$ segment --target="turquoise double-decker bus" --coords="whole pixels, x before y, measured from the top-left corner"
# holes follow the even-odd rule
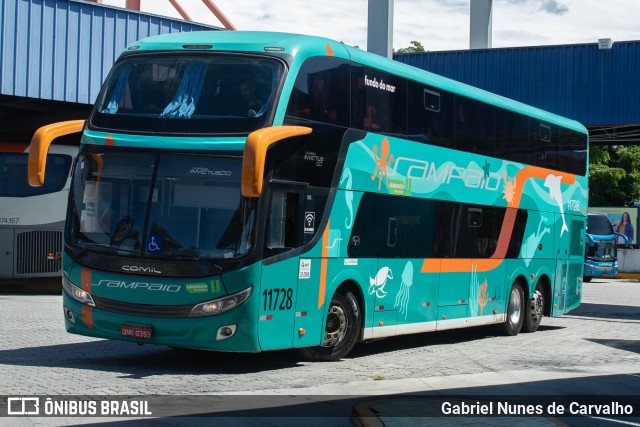
[[[82,146],[74,167],[65,234],[63,289],[64,319],[69,333],[185,348],[243,352],[298,348],[311,360],[338,360],[360,341],[397,335],[492,324],[507,335],[536,331],[543,316],[557,316],[577,306],[581,299],[587,196],[587,131],[577,122],[327,39],[290,34],[258,32],[201,32],[153,37],[132,44],[113,66],[87,123],[61,123],[39,133],[31,143],[30,183],[40,185],[44,176],[44,155],[55,136],[82,129]]]

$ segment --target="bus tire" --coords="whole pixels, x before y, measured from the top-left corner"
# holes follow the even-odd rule
[[[514,336],[518,334],[522,328],[524,315],[524,293],[522,285],[518,280],[512,286],[509,297],[505,322],[499,325],[499,330],[503,335]]]
[[[539,328],[544,312],[545,301],[544,298],[544,291],[539,281],[535,289],[533,298],[527,301],[525,305],[524,315],[522,328],[522,332],[529,333],[535,332]]]
[[[592,278],[594,277],[590,276],[583,276],[583,282],[591,282]]]
[[[338,292],[334,295],[329,306],[324,336],[324,344],[321,346],[303,348],[299,350],[301,355],[306,359],[312,361],[337,361],[349,353],[353,348],[358,340],[361,326],[361,311],[356,298],[351,291]]]

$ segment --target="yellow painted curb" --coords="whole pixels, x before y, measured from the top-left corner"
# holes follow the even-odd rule
[[[640,273],[619,273],[614,277],[617,279],[625,279],[636,280],[640,280]]]

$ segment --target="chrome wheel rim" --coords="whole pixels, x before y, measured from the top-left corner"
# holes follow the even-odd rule
[[[344,338],[347,328],[347,319],[345,311],[340,305],[332,305],[329,310],[326,325],[324,346],[335,346]]]
[[[521,316],[522,304],[522,299],[520,294],[516,288],[513,288],[510,295],[509,306],[509,320],[511,324],[518,324]]]
[[[535,320],[541,319],[543,316],[544,299],[542,294],[539,290],[534,293],[534,310],[532,310],[532,315]]]

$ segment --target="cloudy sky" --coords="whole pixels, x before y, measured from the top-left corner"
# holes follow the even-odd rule
[[[640,40],[640,0],[493,0],[493,47],[529,46],[596,42],[600,38],[611,38],[615,41]],[[318,35],[338,40],[366,49],[368,0],[213,0],[216,4],[239,30],[266,30]],[[394,0],[394,48],[408,47],[413,39],[421,42],[428,51],[468,49],[469,44],[469,14],[470,0]],[[194,21],[216,26],[220,25],[216,18],[204,5],[201,0],[177,0]],[[142,10],[150,13],[181,18],[167,0],[141,0]],[[123,7],[126,0],[102,0],[105,4]]]

